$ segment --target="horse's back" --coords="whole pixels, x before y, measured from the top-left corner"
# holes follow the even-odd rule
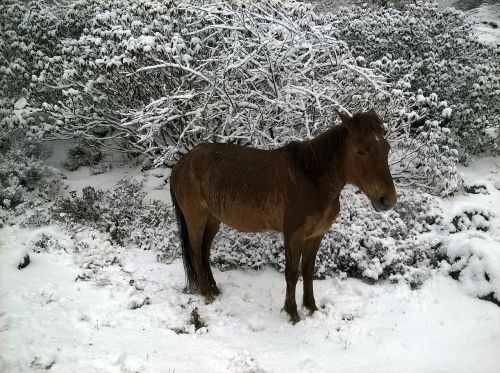
[[[283,181],[284,169],[286,165],[286,157],[278,151],[258,149],[228,144],[200,144],[184,156],[174,168],[172,175],[172,184],[179,199],[189,200],[191,204],[198,204],[220,220],[229,225],[240,230],[247,231],[280,230],[282,225],[283,203],[286,193]]]
[[[229,144],[204,143],[197,146],[187,153],[178,163],[174,168],[173,173],[180,172],[181,169],[188,168],[199,181],[207,177],[212,177],[216,176],[228,178],[231,176],[237,176],[241,177],[243,174],[250,175],[260,174],[259,176],[269,175],[272,172],[283,162],[283,157],[278,152],[247,147]]]

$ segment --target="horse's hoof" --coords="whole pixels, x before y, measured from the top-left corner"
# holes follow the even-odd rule
[[[211,295],[206,295],[204,296],[205,304],[210,304],[215,300],[215,296]]]
[[[217,297],[221,293],[219,289],[215,289],[217,290],[211,289],[211,291],[203,295],[205,299],[205,303],[208,304],[212,303]]]
[[[290,322],[294,325],[301,321],[301,319],[299,315],[297,314],[299,313],[294,313],[296,314],[289,314],[290,320]]]
[[[311,315],[314,313],[314,312],[319,310],[315,303],[310,304],[304,303],[304,307],[308,310],[310,316]]]
[[[211,290],[212,294],[216,297],[220,295],[221,293],[220,289],[215,285],[214,284],[211,288]]]
[[[280,312],[283,313],[287,313],[285,314],[289,317],[289,321],[294,325],[300,321],[301,321],[301,319],[297,311],[290,311],[286,310],[286,307],[283,307]]]

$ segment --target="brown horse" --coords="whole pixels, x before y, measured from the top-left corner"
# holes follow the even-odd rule
[[[397,195],[388,164],[389,145],[384,136],[384,129],[378,115],[372,110],[350,116],[339,113],[342,123],[329,129],[313,139],[301,142],[293,142],[274,150],[264,150],[228,144],[202,144],[195,147],[180,160],[173,169],[170,180],[172,200],[176,210],[181,239],[188,291],[199,291],[209,303],[220,293],[213,276],[210,265],[210,248],[221,222],[240,231],[251,232],[276,231],[284,234],[286,264],[285,273],[287,286],[284,308],[294,323],[300,320],[295,299],[295,290],[299,275],[300,263],[303,280],[303,304],[311,313],[317,310],[313,293],[313,278],[316,255],[322,238],[331,226],[340,210],[339,194],[347,182],[360,188],[370,199],[376,211],[390,210],[396,203]]]

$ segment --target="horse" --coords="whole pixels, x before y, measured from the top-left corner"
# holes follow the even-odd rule
[[[330,228],[340,211],[339,197],[342,189],[348,183],[355,185],[370,199],[374,209],[379,212],[391,209],[396,203],[397,195],[388,163],[390,145],[384,137],[385,132],[382,122],[374,109],[351,116],[337,111],[342,124],[332,126],[318,136],[308,140],[291,142],[279,148],[268,150],[223,143],[203,143],[196,146],[182,157],[173,168],[170,177],[170,190],[179,228],[186,279],[186,291],[201,293],[207,303],[212,302],[220,293],[210,267],[210,249],[221,223],[243,232],[281,232],[284,238],[286,291],[284,309],[294,324],[300,320],[295,299],[296,287],[299,276],[299,266],[303,279],[303,305],[311,314],[317,310],[313,289],[313,279],[316,255],[323,237]]]

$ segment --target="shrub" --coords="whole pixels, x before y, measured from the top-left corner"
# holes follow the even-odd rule
[[[76,170],[82,166],[94,166],[98,164],[103,158],[103,154],[99,148],[99,145],[94,141],[83,140],[69,148],[68,152],[68,156],[64,163],[64,167],[70,171]]]
[[[448,227],[443,218],[439,200],[429,195],[405,189],[401,190],[396,209],[383,213],[376,213],[365,196],[357,193],[349,186],[342,192],[341,212],[332,229],[324,238],[317,258],[316,277],[351,276],[373,281],[386,278],[395,281],[405,281],[417,287],[427,278],[433,269],[439,267],[446,254],[443,238],[448,233]],[[135,247],[146,250],[156,250],[159,260],[169,262],[180,257],[180,245],[176,234],[177,226],[172,209],[158,201],[144,202],[145,193],[138,182],[124,178],[113,191],[96,190],[90,187],[84,188],[81,196],[74,195],[58,203],[57,214],[63,213],[62,219],[78,232],[84,232],[90,228],[97,229],[113,244],[126,247]],[[221,270],[240,268],[257,269],[268,266],[284,271],[285,259],[282,237],[278,234],[245,234],[223,226],[212,247],[211,262]],[[97,244],[85,241],[85,248]],[[43,242],[37,246],[43,247]]]
[[[459,232],[449,236],[450,243],[447,248],[447,261],[443,263],[442,271],[447,273],[456,280],[461,282],[462,288],[469,294],[484,300],[489,300],[500,307],[500,279],[496,265],[499,259],[498,250],[498,244],[495,240],[484,237],[476,236],[478,237],[471,236],[470,232]]]
[[[59,49],[60,38],[78,34],[78,29],[73,22],[60,16],[63,10],[56,7],[49,8],[41,3],[32,2],[27,4],[22,4],[14,0],[0,3],[0,142],[5,141],[13,132],[22,131],[28,139],[36,140],[55,130],[50,121],[45,123],[43,119],[49,119],[40,113],[35,102],[44,97],[53,95],[55,91],[49,88],[35,87],[33,76],[37,76],[43,80],[44,71],[48,71],[54,62],[53,58]]]
[[[68,222],[77,226],[84,226],[91,227],[107,234],[112,242],[121,246],[131,246],[147,250],[154,249],[161,253],[165,260],[172,259],[175,255],[167,255],[173,251],[178,251],[174,237],[175,233],[175,226],[171,212],[167,205],[159,201],[144,203],[145,194],[140,183],[129,179],[122,179],[114,190],[97,190],[91,186],[83,188],[81,196],[74,193],[58,202],[55,208],[55,216],[61,221]]]
[[[473,37],[471,25],[463,12],[450,8],[438,9],[436,4],[420,6],[412,5],[399,9],[380,9],[368,6],[341,8],[337,14],[329,16],[338,26],[338,37],[351,45],[354,54],[360,56],[364,65],[380,69],[388,76],[394,87],[403,94],[410,86],[412,92],[420,90],[420,96],[433,97],[437,106],[425,101],[419,111],[425,118],[433,120],[441,118],[441,125],[451,129],[450,135],[460,144],[462,160],[466,160],[470,154],[498,153],[500,142],[499,124],[500,120],[500,49],[494,46],[482,45]],[[415,104],[421,105],[418,96]]]
[[[16,223],[39,226],[47,223],[51,220],[50,206],[61,193],[62,189],[62,176],[44,164],[40,157],[47,154],[46,149],[38,144],[15,137],[5,144],[0,150],[0,156],[2,160],[0,164],[0,224],[12,224]]]
[[[395,163],[404,165],[395,174],[400,180],[438,194],[447,194],[456,190],[460,182],[456,169],[456,145],[445,126],[449,110],[442,116],[444,101],[431,93],[417,93],[412,75],[395,80],[396,72],[403,76],[410,65],[389,59],[387,63],[377,62],[368,48],[366,59],[355,40],[343,27],[350,27],[344,15],[318,15],[306,3],[261,1],[252,4],[239,2],[209,3],[139,1],[92,0],[72,3],[63,8],[37,4],[21,5],[7,2],[0,10],[13,16],[2,18],[7,39],[13,45],[31,42],[30,48],[4,46],[7,58],[0,62],[8,70],[16,57],[24,62],[27,78],[18,84],[27,90],[8,99],[0,133],[8,131],[15,125],[11,120],[17,102],[24,102],[24,109],[14,117],[33,121],[33,110],[40,119],[26,126],[31,136],[62,137],[83,136],[101,141],[121,139],[115,146],[134,155],[142,154],[157,164],[170,163],[200,141],[218,141],[252,145],[266,148],[278,146],[293,139],[313,136],[327,127],[332,120],[334,108],[344,108],[353,112],[373,106],[390,125]],[[388,9],[377,18],[394,26],[393,38],[398,39],[398,27],[408,26],[389,20],[394,14]],[[414,7],[407,10],[410,15],[425,12],[444,19],[450,15],[439,11]],[[352,19],[352,27],[361,29],[359,39],[365,44],[377,44],[364,38],[368,32],[363,23]],[[42,33],[40,25],[26,22],[22,13],[37,13],[33,20],[51,28],[51,33]],[[385,65],[394,66],[388,75]],[[434,108],[430,111],[425,102],[431,102]],[[482,101],[486,93],[478,90]],[[429,33],[435,32],[427,22]],[[385,82],[386,74],[392,81]],[[421,96],[430,98],[421,102]]]

